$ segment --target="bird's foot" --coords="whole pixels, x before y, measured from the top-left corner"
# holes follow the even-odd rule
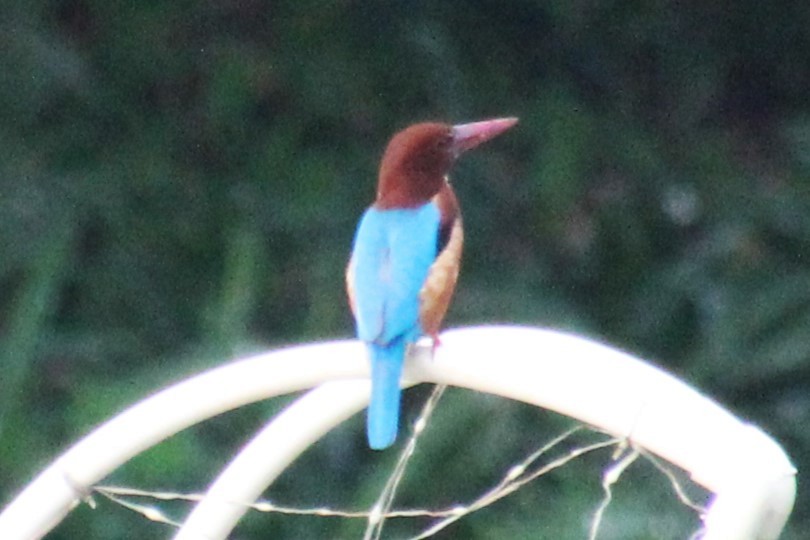
[[[434,358],[436,351],[439,346],[441,346],[441,341],[438,334],[431,334],[430,338],[432,342],[430,352],[431,350],[431,360]]]

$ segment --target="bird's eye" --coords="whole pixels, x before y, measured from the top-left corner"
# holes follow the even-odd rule
[[[436,149],[442,151],[446,151],[450,146],[452,142],[452,134],[449,133],[437,139],[435,145],[436,145]]]

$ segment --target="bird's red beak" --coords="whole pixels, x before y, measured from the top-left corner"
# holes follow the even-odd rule
[[[482,143],[495,137],[512,127],[519,121],[514,117],[508,117],[456,125],[452,127],[453,139],[452,148],[455,156],[457,156],[464,152],[477,146]]]

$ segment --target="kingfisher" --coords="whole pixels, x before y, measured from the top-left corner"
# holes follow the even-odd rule
[[[346,272],[346,284],[350,307],[355,319],[358,338],[366,343],[371,365],[371,396],[367,414],[367,435],[370,448],[377,450],[385,449],[394,443],[398,429],[400,402],[400,379],[408,348],[423,336],[429,336],[437,346],[440,326],[449,306],[457,282],[463,243],[463,231],[459,204],[447,178],[454,161],[464,152],[506,131],[517,123],[517,118],[510,117],[453,125],[436,122],[417,123],[395,134],[388,144],[381,160],[375,201],[363,214],[354,237],[353,248]]]

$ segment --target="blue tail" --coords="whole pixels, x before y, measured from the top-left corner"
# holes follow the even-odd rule
[[[369,444],[372,449],[379,450],[387,448],[395,441],[398,429],[401,390],[400,381],[405,354],[405,340],[401,337],[386,345],[370,344],[372,389],[370,402],[367,415],[367,433]]]

